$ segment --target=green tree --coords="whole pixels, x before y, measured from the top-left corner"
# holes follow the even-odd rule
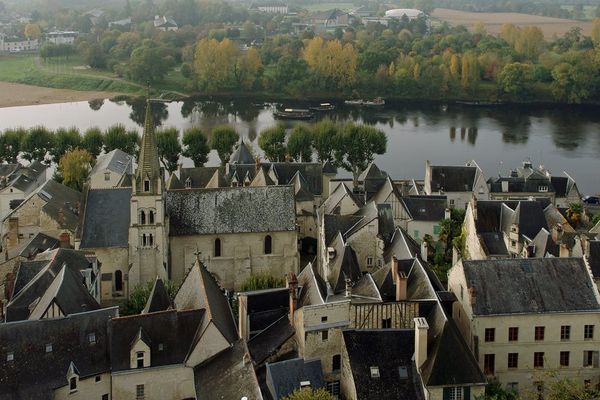
[[[288,154],[294,161],[303,162],[312,162],[312,155],[313,151],[311,146],[312,142],[312,131],[306,124],[299,124],[294,127],[288,139],[287,146]]]
[[[569,204],[569,207],[566,212],[567,217],[575,229],[581,222],[583,217],[584,210],[583,206],[581,202],[574,202]]]
[[[358,186],[358,177],[363,170],[373,161],[376,154],[385,154],[387,145],[387,138],[384,132],[372,126],[360,124],[355,124],[351,122],[346,125],[337,135],[334,148],[335,154],[335,161],[337,165],[349,171],[353,174],[354,185]]]
[[[131,80],[151,84],[163,81],[168,71],[174,64],[174,60],[170,53],[169,49],[164,46],[161,46],[151,41],[145,40],[141,47],[136,48],[131,54],[130,60],[128,64],[127,75]]]
[[[83,55],[85,63],[91,67],[101,69],[106,66],[106,56],[103,52],[101,46],[97,43],[95,43],[84,47],[84,51]]]
[[[61,160],[62,156],[68,152],[73,150],[81,145],[81,137],[78,128],[72,127],[67,129],[63,128],[59,128],[55,133],[54,147],[50,149],[50,153],[53,162],[57,163]]]
[[[161,163],[170,174],[178,168],[178,163],[182,148],[182,147],[179,141],[179,130],[173,127],[160,129],[156,133],[156,137],[159,156]]]
[[[21,148],[23,152],[23,158],[29,161],[44,161],[49,164],[50,160],[45,159],[47,154],[54,147],[54,136],[52,132],[43,126],[37,126],[28,130],[27,134],[22,137]]]
[[[82,146],[94,159],[102,152],[104,138],[101,130],[97,127],[91,127],[86,130],[83,136],[82,142]]]
[[[285,286],[285,279],[281,278],[277,278],[265,272],[260,273],[254,273],[241,284],[240,289],[241,292],[250,291],[261,290],[265,289],[283,287]]]
[[[285,400],[333,400],[336,398],[323,388],[317,389],[309,388],[306,389],[298,389],[288,396],[282,399]]]
[[[121,311],[121,316],[140,314],[147,302],[154,286],[154,282],[151,281],[144,284],[140,284],[131,291],[128,298]],[[178,291],[179,287],[174,281],[166,280],[164,283],[170,298],[173,300]]]
[[[139,136],[136,130],[127,131],[124,125],[120,124],[116,124],[108,128],[104,136],[104,151],[107,153],[115,149],[119,149],[131,155],[136,155],[139,148]]]
[[[0,138],[0,161],[5,161],[9,163],[17,163],[17,159],[20,152],[21,148],[22,139],[27,135],[27,131],[23,128],[19,128],[15,129],[6,129]]]
[[[223,125],[214,128],[212,132],[211,144],[211,148],[217,151],[222,165],[225,165],[229,160],[234,150],[234,145],[239,141],[239,136],[233,127],[229,125]]]
[[[203,131],[198,127],[192,127],[185,130],[183,136],[183,146],[184,144],[182,155],[191,159],[194,163],[195,167],[202,167],[208,160],[208,154],[210,153],[210,149],[207,138]]]
[[[266,158],[273,162],[284,161],[286,153],[285,139],[286,137],[285,126],[279,122],[277,125],[265,129],[261,131],[258,141],[259,146],[263,151]]]
[[[335,141],[338,134],[338,127],[334,122],[327,118],[316,123],[312,128],[312,137],[313,141],[312,145],[315,150],[319,162],[323,163],[327,161],[334,161],[334,153]]]
[[[498,85],[503,92],[511,94],[516,97],[521,98],[527,94],[529,90],[529,85],[531,81],[531,67],[529,64],[517,63],[519,62],[505,65],[500,73],[498,77]]]
[[[60,158],[58,168],[63,184],[75,190],[79,191],[83,191],[83,186],[87,179],[91,168],[90,165],[94,158],[85,150],[80,148],[68,151]]]
[[[581,65],[573,65],[564,62],[555,66],[552,70],[552,76],[553,80],[552,85],[552,92],[557,99],[571,103],[579,103],[589,96],[589,85],[591,77],[582,70]]]

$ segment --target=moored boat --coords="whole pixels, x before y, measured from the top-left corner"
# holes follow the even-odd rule
[[[315,116],[310,110],[306,109],[292,109],[288,108],[283,110],[276,110],[273,114],[276,119],[289,119],[306,120],[311,119]]]
[[[385,104],[385,100],[384,100],[380,97],[378,97],[371,101],[367,101],[363,102],[363,105],[366,106],[384,106]]]
[[[309,107],[309,110],[314,111],[320,111],[318,112],[327,111],[331,111],[335,109],[335,106],[330,103],[322,103],[318,106],[313,107]]]
[[[359,100],[345,100],[344,104],[349,105],[363,105],[364,101],[361,99],[357,99]]]

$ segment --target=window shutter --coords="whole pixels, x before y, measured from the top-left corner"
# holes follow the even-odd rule
[[[450,388],[443,388],[443,400],[450,400]]]
[[[470,400],[470,388],[469,386],[465,386],[464,388],[463,397],[464,400]]]

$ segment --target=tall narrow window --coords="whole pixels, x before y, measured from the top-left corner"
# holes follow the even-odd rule
[[[485,354],[484,357],[484,373],[487,375],[494,375],[495,373],[495,354]]]
[[[150,210],[152,211],[149,211],[149,224],[154,224],[154,211]]]
[[[509,327],[508,336],[508,340],[511,341],[518,341],[518,331],[519,333],[518,327]]]
[[[140,223],[141,225],[145,225],[146,223],[146,215],[145,211],[142,210],[140,213]]]
[[[136,357],[137,355],[137,368],[143,368],[144,366],[144,352],[137,352]]]
[[[221,240],[218,238],[216,238],[214,244],[214,257],[220,257],[221,255]]]
[[[151,234],[149,234],[148,239],[148,246],[153,246],[153,235]]]
[[[147,238],[146,234],[143,234],[142,237],[142,246],[145,247],[147,246]]]
[[[72,392],[77,390],[77,378],[75,377],[71,377],[69,381],[70,391]]]
[[[115,291],[122,291],[123,289],[123,281],[122,272],[119,270],[118,269],[115,273]]]
[[[544,352],[534,352],[534,368],[543,368],[544,366]]]
[[[150,190],[150,182],[147,178],[145,181],[144,179],[144,192],[149,192]]]
[[[264,254],[272,254],[272,237],[269,235],[267,235],[264,240]]]
[[[334,355],[332,359],[332,371],[339,371],[341,368],[341,357],[338,353],[338,355]]]

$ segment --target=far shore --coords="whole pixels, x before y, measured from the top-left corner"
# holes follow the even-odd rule
[[[111,98],[115,96],[122,95],[122,93],[97,91],[80,91],[64,89],[57,89],[4,82],[0,82],[0,108],[19,106],[72,102]]]

